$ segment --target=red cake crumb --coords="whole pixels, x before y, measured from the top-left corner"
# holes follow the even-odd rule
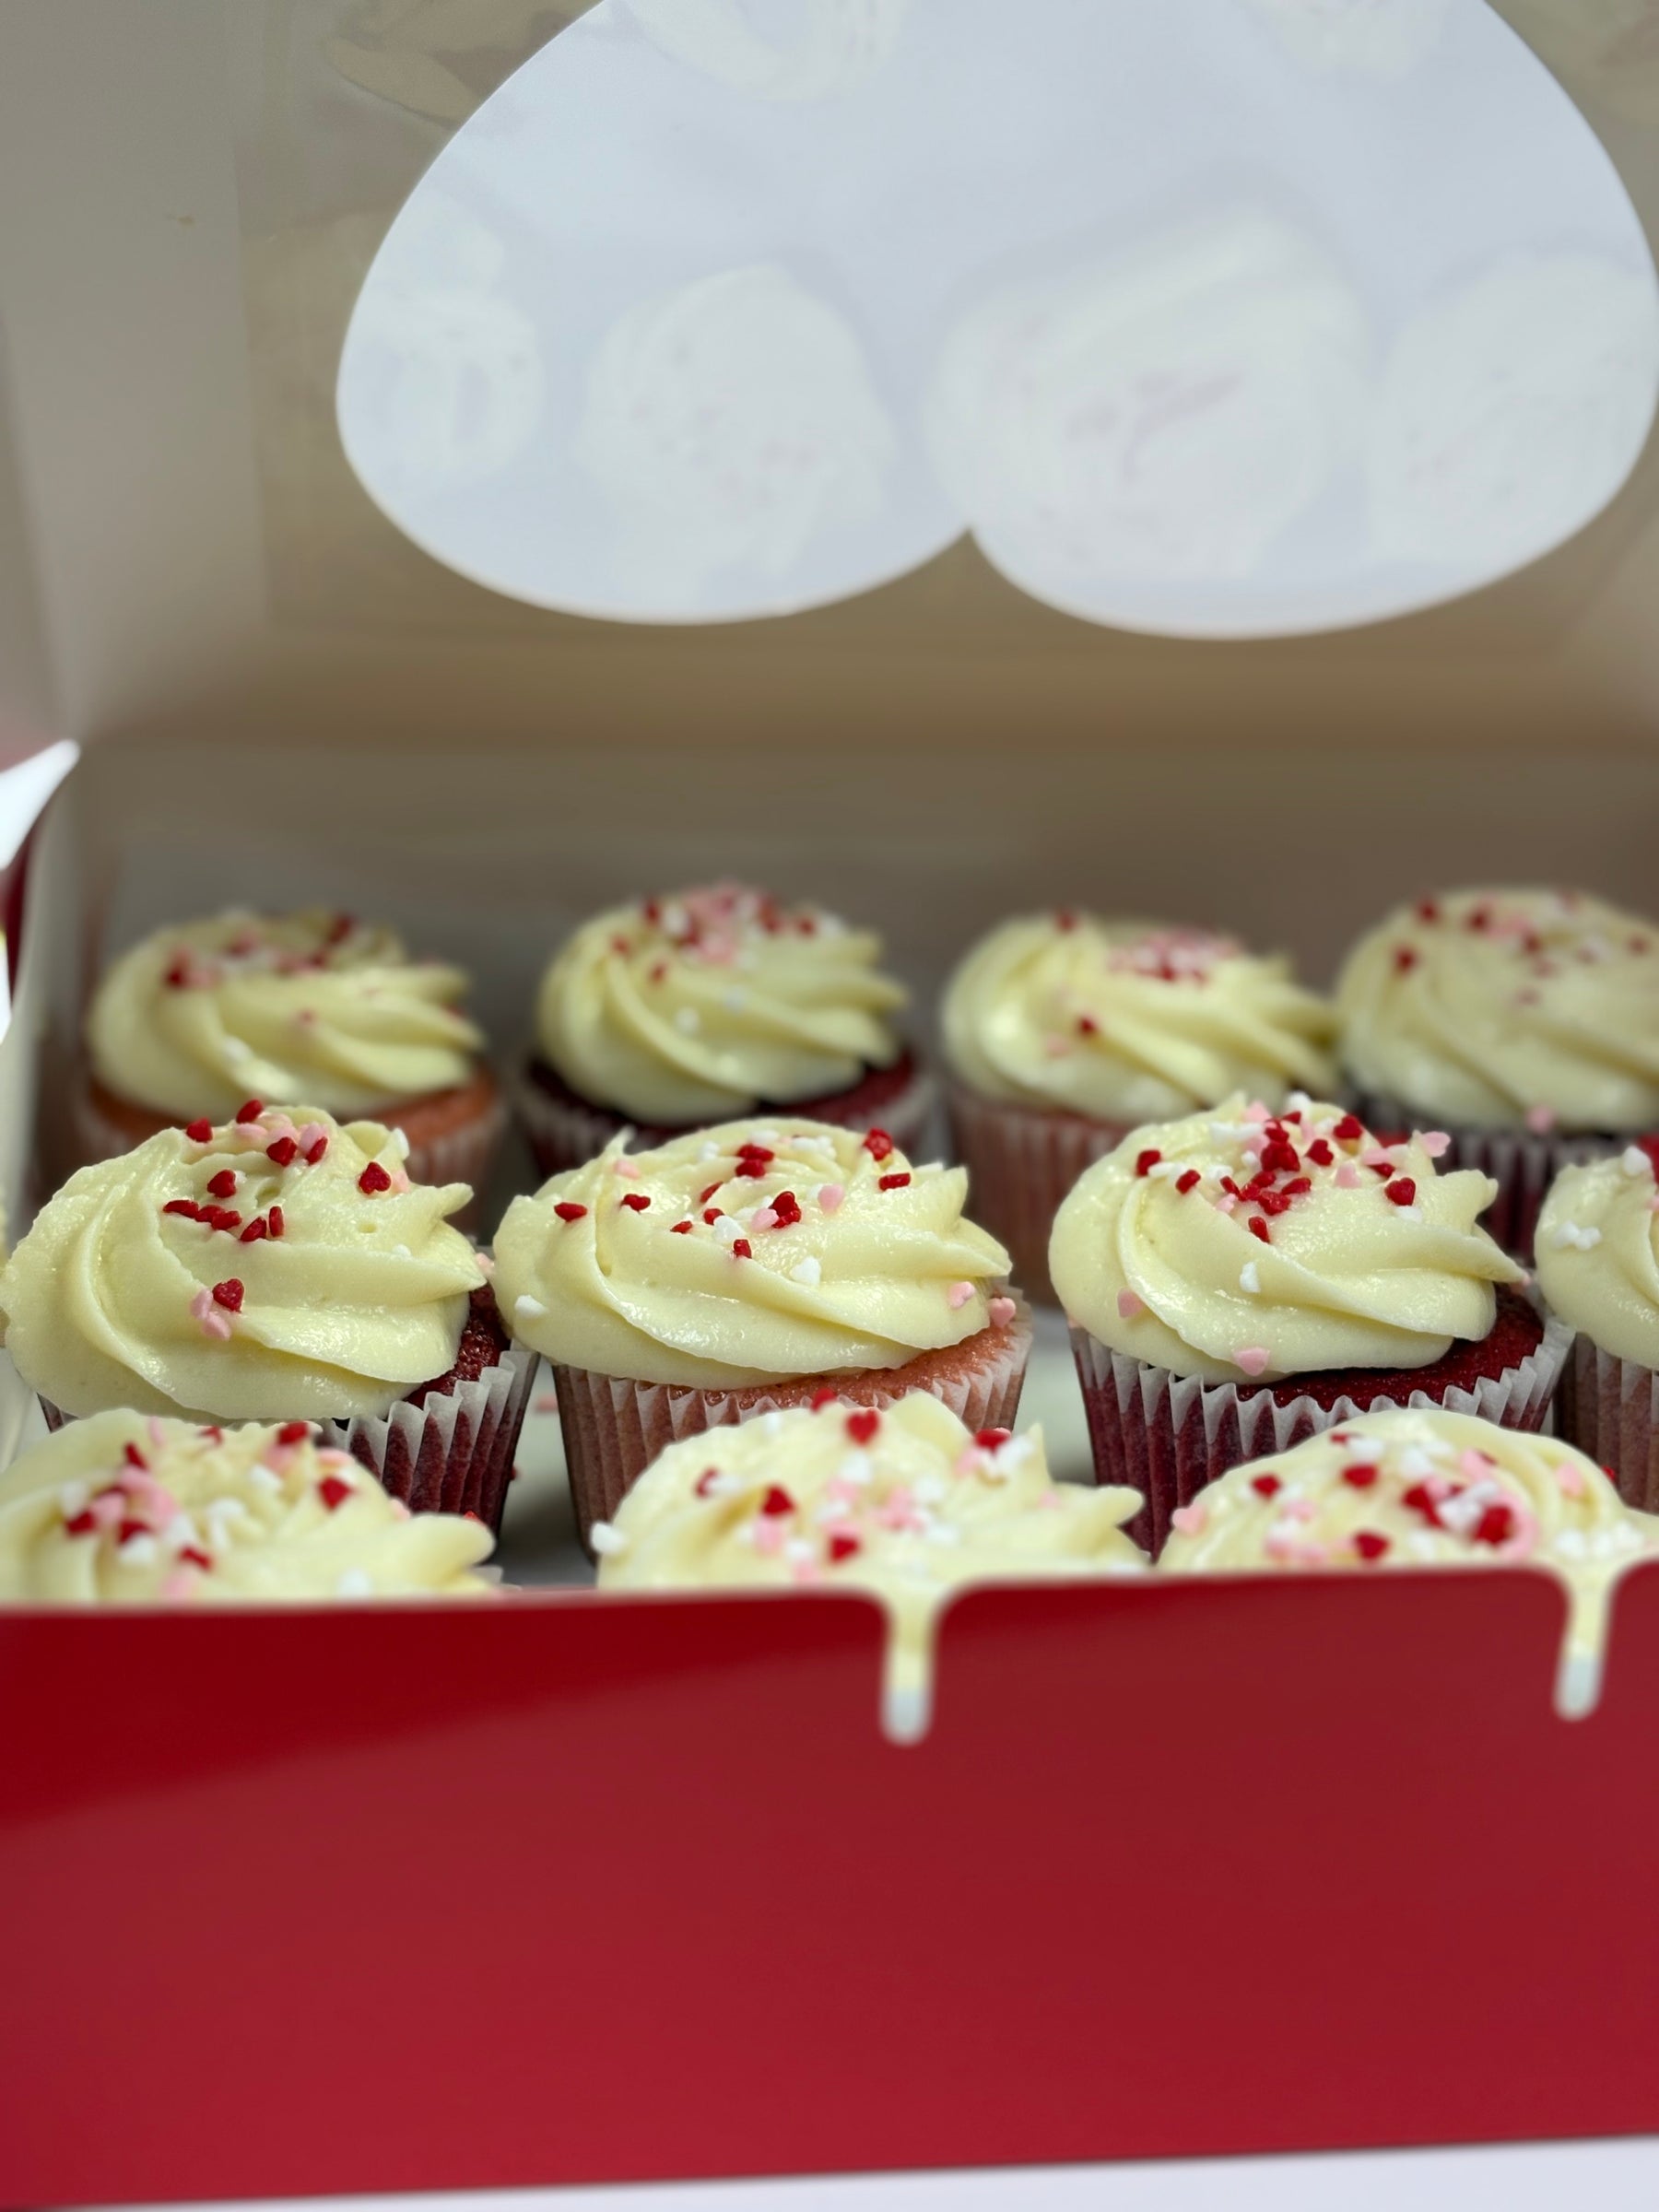
[[[500,1319],[492,1288],[487,1285],[470,1293],[470,1309],[457,1347],[454,1360],[449,1371],[406,1394],[406,1403],[419,1407],[429,1394],[451,1394],[458,1382],[476,1381],[500,1362],[510,1341]]]

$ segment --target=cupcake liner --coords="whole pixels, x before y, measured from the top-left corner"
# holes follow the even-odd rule
[[[638,1125],[571,1097],[560,1098],[547,1091],[524,1066],[513,1084],[513,1100],[518,1118],[542,1179],[581,1166],[598,1155],[624,1129],[632,1130],[629,1149],[645,1149],[687,1133],[682,1129]],[[932,1077],[918,1066],[904,1088],[875,1108],[851,1107],[845,1113],[835,1111],[835,1100],[817,1100],[802,1106],[777,1105],[756,1110],[750,1119],[786,1118],[793,1112],[809,1113],[811,1118],[858,1131],[881,1126],[908,1157],[925,1157],[936,1098]]]
[[[475,1380],[459,1381],[446,1392],[430,1391],[419,1406],[402,1400],[384,1416],[317,1420],[319,1441],[326,1447],[344,1450],[376,1477],[389,1494],[403,1500],[412,1511],[472,1514],[499,1534],[516,1450],[537,1367],[537,1356],[522,1346],[508,1345],[498,1364]],[[54,1431],[75,1418],[43,1397],[40,1401],[49,1428]]]
[[[1404,1400],[1380,1394],[1365,1404],[1345,1395],[1327,1409],[1307,1395],[1279,1406],[1270,1387],[1247,1388],[1180,1376],[1113,1350],[1074,1324],[1072,1345],[1086,1409],[1098,1483],[1127,1485],[1141,1491],[1147,1505],[1126,1530],[1155,1559],[1162,1549],[1173,1512],[1234,1465],[1288,1449],[1366,1411],[1405,1406],[1473,1415],[1516,1430],[1541,1430],[1571,1343],[1571,1331],[1557,1318],[1547,1315],[1544,1336],[1535,1351],[1500,1376],[1483,1378],[1473,1387],[1451,1386],[1438,1396],[1418,1390]]]
[[[1524,1261],[1530,1261],[1538,1215],[1548,1186],[1562,1168],[1621,1151],[1633,1140],[1633,1134],[1535,1133],[1524,1128],[1503,1130],[1451,1127],[1451,1153],[1441,1168],[1478,1169],[1499,1182],[1498,1194],[1482,1218],[1482,1226],[1505,1251]],[[1354,1110],[1371,1129],[1384,1135],[1437,1126],[1432,1119],[1384,1094],[1359,1093]]]
[[[1565,1368],[1557,1402],[1559,1434],[1608,1472],[1627,1505],[1649,1513],[1659,1513],[1659,1376],[1652,1369],[1605,1351],[1582,1334],[1576,1338]]]
[[[1029,1297],[1046,1304],[1058,1304],[1048,1273],[1048,1249],[1055,1211],[1087,1167],[1114,1149],[1136,1124],[1099,1122],[1062,1111],[1046,1111],[985,1099],[958,1082],[947,1088],[947,1102],[956,1157],[969,1171],[969,1210],[972,1218],[997,1237],[1012,1254],[1014,1279]]]
[[[1012,1324],[980,1332],[984,1341],[971,1366],[950,1358],[963,1347],[923,1355],[901,1368],[789,1379],[732,1392],[643,1382],[553,1364],[572,1500],[583,1546],[595,1521],[611,1519],[635,1480],[664,1450],[685,1438],[781,1410],[808,1406],[818,1390],[830,1385],[850,1404],[879,1407],[892,1404],[912,1388],[926,1389],[947,1405],[971,1430],[1014,1426],[1031,1342],[1030,1312],[1022,1306]]]

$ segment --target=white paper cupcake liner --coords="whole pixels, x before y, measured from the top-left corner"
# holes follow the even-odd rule
[[[1434,1395],[1419,1390],[1402,1399],[1381,1393],[1364,1404],[1346,1395],[1327,1408],[1307,1395],[1279,1406],[1269,1387],[1247,1388],[1182,1377],[1115,1351],[1074,1324],[1071,1342],[1086,1407],[1098,1481],[1103,1485],[1125,1484],[1140,1491],[1147,1503],[1127,1532],[1155,1558],[1162,1550],[1173,1512],[1234,1465],[1290,1448],[1363,1412],[1404,1406],[1472,1415],[1517,1430],[1541,1430],[1571,1344],[1573,1333],[1555,1316],[1545,1315],[1545,1335],[1535,1352],[1501,1375]]]
[[[934,1353],[895,1370],[864,1370],[843,1375],[818,1375],[730,1392],[635,1382],[590,1371],[553,1365],[572,1500],[583,1546],[595,1521],[611,1519],[640,1474],[671,1444],[717,1428],[747,1422],[771,1412],[806,1406],[828,1384],[850,1404],[882,1408],[916,1388],[929,1391],[955,1412],[970,1430],[1014,1426],[1031,1343],[1030,1312],[1022,1305],[1011,1324],[982,1331],[982,1343],[971,1368],[928,1374]]]
[[[1505,1251],[1530,1262],[1538,1214],[1549,1185],[1563,1167],[1621,1151],[1632,1140],[1630,1135],[1537,1133],[1525,1129],[1500,1130],[1447,1127],[1452,1147],[1441,1169],[1477,1169],[1496,1180],[1500,1190],[1480,1223]],[[1433,1119],[1383,1094],[1360,1093],[1353,1109],[1371,1130],[1384,1136],[1439,1126]]]
[[[513,1082],[513,1105],[542,1178],[583,1165],[602,1152],[621,1130],[633,1126],[626,1118],[550,1093],[523,1066]],[[836,1125],[863,1131],[878,1126],[886,1130],[900,1151],[912,1159],[929,1157],[936,1091],[931,1077],[918,1066],[904,1089],[877,1108],[840,1112],[819,1104],[816,1117]],[[630,1150],[647,1149],[684,1132],[638,1128],[630,1142]],[[792,1109],[781,1105],[764,1111],[784,1120]]]
[[[1015,1282],[1030,1299],[1057,1305],[1048,1273],[1048,1248],[1055,1212],[1087,1167],[1116,1148],[1135,1124],[1091,1121],[1070,1112],[1041,1110],[986,1099],[954,1081],[947,1089],[947,1105],[956,1158],[969,1171],[969,1214],[1009,1249]]]
[[[1608,1472],[1626,1504],[1645,1512],[1659,1513],[1659,1375],[1647,1367],[1600,1349],[1585,1335],[1577,1336],[1565,1368],[1557,1402],[1559,1434]]]

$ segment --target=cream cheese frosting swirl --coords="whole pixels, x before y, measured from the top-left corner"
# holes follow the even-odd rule
[[[493,1584],[472,1571],[493,1546],[482,1524],[456,1514],[412,1514],[346,1452],[319,1448],[307,1422],[222,1430],[119,1409],[75,1422],[27,1451],[0,1477],[0,1604],[206,1604],[411,1595],[486,1595]]]
[[[1336,987],[1345,1066],[1364,1089],[1459,1127],[1611,1132],[1641,1130],[1659,1125],[1659,927],[1586,895],[1564,889],[1463,889],[1399,908],[1351,951]]]
[[[453,1364],[472,1293],[486,1278],[471,1244],[445,1220],[470,1198],[467,1185],[411,1185],[401,1134],[368,1121],[342,1126],[316,1109],[265,1109],[251,1100],[233,1122],[164,1130],[124,1155],[81,1169],[47,1204],[0,1274],[7,1347],[22,1377],[56,1408],[81,1417],[120,1405],[159,1415],[183,1412],[206,1420],[381,1416],[415,1386],[442,1375]]]
[[[1430,1409],[1394,1409],[1356,1416],[1288,1451],[1236,1466],[1176,1512],[1159,1571],[1178,1573],[1285,1568],[1351,1568],[1540,1564],[1560,1571],[1573,1591],[1573,1641],[1594,1641],[1608,1582],[1618,1571],[1659,1547],[1659,1520],[1627,1508],[1602,1469],[1559,1440],[1506,1429],[1467,1416]]]
[[[1146,1561],[1122,1526],[1142,1505],[1138,1491],[1055,1483],[1047,1467],[1041,1431],[970,1430],[931,1394],[912,1391],[880,1412],[829,1400],[814,1408],[777,1411],[670,1446],[623,1498],[615,1521],[594,1531],[601,1591],[766,1586],[865,1589],[883,1600],[893,1617],[900,1681],[921,1677],[938,1606],[951,1592],[975,1581],[1135,1571]]]
[[[467,981],[459,968],[410,959],[395,934],[317,907],[276,917],[238,910],[156,932],[122,956],[104,975],[88,1014],[87,1036],[94,1074],[112,1093],[162,1115],[228,1117],[250,1093],[289,1104],[304,1100],[346,1117],[461,1086],[470,1078],[482,1034],[454,1008]]]
[[[1014,1319],[1014,1302],[996,1292],[1010,1262],[1000,1245],[962,1216],[968,1183],[964,1170],[912,1165],[881,1130],[860,1134],[811,1122],[737,1123],[689,1134],[648,1152],[626,1153],[626,1131],[598,1158],[512,1203],[497,1234],[495,1288],[501,1312],[514,1335],[556,1363],[638,1381],[719,1389],[823,1373],[893,1368]]]
[[[1537,1230],[1535,1265],[1540,1288],[1548,1304],[1570,1326],[1615,1357],[1659,1371],[1659,1191],[1655,1188],[1653,1151],[1634,1144],[1618,1156],[1563,1169],[1547,1194]]]
[[[579,929],[558,954],[542,981],[537,1010],[537,1045],[542,1057],[569,1086],[590,1102],[659,1127],[680,1127],[728,1118],[760,1106],[821,1099],[850,1087],[869,1068],[892,1066],[904,1049],[893,1019],[908,994],[879,969],[881,939],[813,906],[784,907],[762,892],[729,883],[613,909]]]
[[[942,1018],[949,1061],[963,1082],[986,1098],[1135,1124],[1213,1105],[1238,1088],[1279,1103],[1291,1088],[1330,1088],[1335,1073],[1326,1051],[1335,1020],[1325,1002],[1293,982],[1287,959],[1253,955],[1230,939],[1199,931],[1104,920],[1065,910],[1006,922],[971,949],[947,988]]]
[[[1524,1281],[1524,1272],[1477,1223],[1497,1185],[1478,1171],[1436,1171],[1450,1140],[1440,1131],[1382,1145],[1351,1113],[1296,1096],[1279,1117],[1237,1095],[1215,1112],[1142,1128],[1085,1172],[1059,1209],[1050,1248],[1051,1276],[1068,1315],[1109,1347],[1178,1374],[1213,1382],[1270,1381],[1327,1369],[1421,1368],[1444,1356],[1454,1339],[1481,1340],[1494,1325],[1496,1284]]]

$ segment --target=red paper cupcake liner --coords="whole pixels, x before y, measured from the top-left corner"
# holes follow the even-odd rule
[[[1031,1344],[1030,1313],[1022,1305],[1012,1324],[985,1329],[965,1345],[923,1355],[900,1368],[791,1379],[729,1392],[647,1383],[579,1369],[553,1365],[573,1505],[583,1547],[594,1522],[611,1519],[638,1477],[671,1444],[720,1427],[746,1422],[773,1411],[809,1406],[818,1390],[830,1386],[850,1404],[884,1408],[914,1389],[928,1390],[954,1411],[970,1430],[1014,1426]]]
[[[471,1513],[498,1534],[512,1474],[514,1457],[538,1363],[534,1352],[509,1343],[497,1363],[476,1379],[458,1380],[441,1393],[429,1385],[421,1406],[401,1401],[384,1416],[315,1422],[322,1446],[346,1451],[415,1512]],[[40,1401],[50,1430],[56,1430],[74,1419],[42,1396]]]
[[[999,1240],[1011,1253],[1013,1278],[1029,1297],[1044,1304],[1058,1305],[1048,1271],[1048,1250],[1055,1212],[1086,1168],[1116,1148],[1135,1124],[1099,1122],[1065,1112],[1041,1110],[985,1099],[958,1082],[947,1087],[947,1102],[956,1159],[969,1169],[969,1215]]]
[[[1531,1261],[1538,1215],[1550,1184],[1563,1167],[1620,1152],[1635,1140],[1635,1135],[1561,1134],[1447,1127],[1452,1147],[1441,1169],[1478,1169],[1498,1182],[1498,1194],[1482,1218],[1482,1225],[1504,1251],[1525,1262]],[[1353,1109],[1371,1130],[1386,1136],[1443,1125],[1384,1094],[1359,1094]]]
[[[1174,1512],[1238,1464],[1284,1451],[1366,1411],[1406,1406],[1473,1415],[1515,1430],[1542,1430],[1571,1342],[1571,1331],[1547,1314],[1543,1339],[1534,1352],[1498,1376],[1433,1394],[1415,1390],[1404,1400],[1380,1394],[1362,1404],[1351,1396],[1339,1396],[1327,1407],[1306,1394],[1277,1404],[1272,1387],[1245,1387],[1183,1377],[1115,1351],[1074,1324],[1071,1339],[1086,1410],[1098,1482],[1139,1489],[1147,1504],[1126,1530],[1155,1559],[1162,1550]]]
[[[1563,1373],[1557,1401],[1559,1434],[1610,1474],[1625,1504],[1649,1513],[1659,1513],[1659,1375],[1647,1367],[1600,1349],[1585,1335],[1576,1338]]]
[[[687,1130],[635,1124],[594,1106],[566,1089],[555,1091],[526,1065],[514,1083],[514,1103],[520,1124],[543,1179],[582,1165],[598,1155],[625,1128],[632,1131],[630,1149],[649,1149],[688,1134]],[[929,1149],[935,1100],[933,1079],[912,1062],[895,1088],[882,1079],[889,1071],[877,1071],[839,1097],[757,1108],[747,1119],[801,1117],[862,1131],[876,1127],[886,1130],[900,1151],[912,1158],[924,1157]]]

